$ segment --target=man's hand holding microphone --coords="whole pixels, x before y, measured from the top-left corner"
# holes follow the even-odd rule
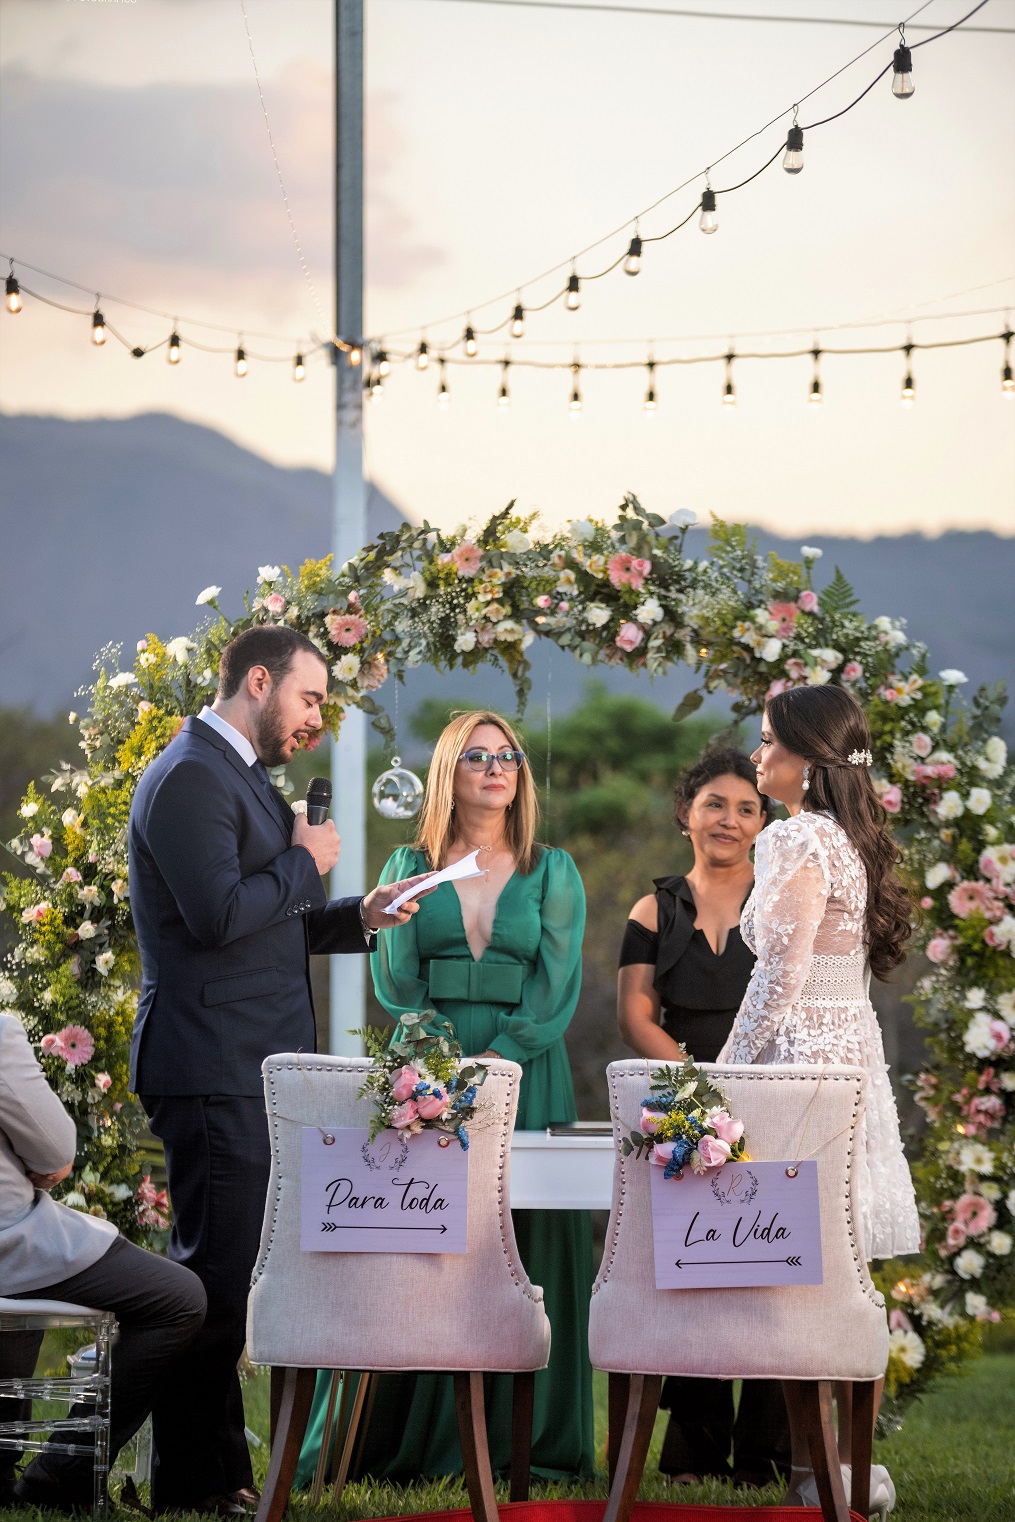
[[[296,810],[291,845],[303,847],[310,853],[321,876],[325,876],[336,864],[340,856],[341,842],[334,823],[329,816],[333,785],[328,778],[314,776],[309,783],[305,808]],[[406,924],[419,909],[419,900],[413,899],[403,904],[395,914],[384,913],[386,906],[408,888],[423,881],[432,874],[425,873],[393,883],[376,887],[363,898],[362,917],[365,927],[374,931]]]

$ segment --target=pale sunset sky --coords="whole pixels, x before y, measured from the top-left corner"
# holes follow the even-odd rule
[[[626,489],[663,515],[683,506],[803,536],[984,528],[1015,535],[1015,402],[1000,395],[1001,343],[913,355],[917,403],[901,408],[902,355],[823,360],[824,406],[809,408],[810,358],[736,366],[737,408],[723,409],[721,364],[656,370],[657,413],[643,413],[646,371],[582,374],[583,413],[569,417],[570,362],[722,352],[729,337],[739,349],[897,343],[1002,332],[1015,306],[1015,36],[959,31],[914,53],[914,97],[893,99],[888,75],[843,119],[806,135],[804,172],[789,177],[777,163],[744,191],[719,199],[719,232],[704,238],[695,224],[645,251],[642,272],[586,284],[577,313],[558,305],[529,319],[522,341],[481,340],[480,359],[557,360],[562,370],[510,372],[511,409],[497,410],[500,367],[448,365],[451,406],[437,410],[437,369],[398,368],[366,418],[367,466],[376,483],[412,515],[445,525],[488,515],[514,497],[552,523],[574,516],[609,516]],[[366,330],[411,344],[425,327],[431,350],[460,359],[462,321],[442,317],[472,309],[477,328],[500,320],[515,298],[482,307],[600,237],[709,164],[879,38],[864,27],[749,21],[751,13],[897,21],[918,5],[866,0],[699,0],[688,9],[742,13],[738,21],[588,10],[431,0],[367,0]],[[271,158],[238,0],[0,0],[3,113],[0,248],[103,294],[104,314],[135,344],[163,337],[171,324],[116,305],[109,293],[179,316],[181,334],[286,356],[320,321],[298,265]],[[112,339],[99,351],[89,343],[89,321],[27,301],[17,319],[1,313],[0,409],[81,418],[164,410],[217,429],[277,464],[330,468],[333,452],[333,372],[316,362],[297,386],[288,364],[252,363],[244,381],[233,379],[232,357],[188,349],[173,369],[162,351],[137,362]],[[246,0],[249,22],[280,161],[309,268],[329,314],[332,300],[332,7],[329,0]],[[892,57],[888,38],[800,108],[803,125],[846,106]],[[788,116],[714,171],[717,189],[746,177],[778,148]],[[669,228],[697,204],[701,179],[641,222],[644,237]],[[937,28],[958,19],[973,0],[932,0],[914,20]],[[1015,0],[991,0],[970,24],[1015,30]],[[91,298],[19,269],[23,283],[76,306]],[[630,230],[578,262],[579,275],[623,252]],[[833,335],[834,325],[885,316],[893,325]],[[220,336],[187,325],[188,317],[227,325]],[[555,288],[546,281],[521,297],[534,306]],[[917,319],[970,311],[944,323]],[[748,335],[795,328],[782,339]]]

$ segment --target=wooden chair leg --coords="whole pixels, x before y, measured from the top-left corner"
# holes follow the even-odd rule
[[[530,1487],[532,1433],[534,1406],[534,1371],[523,1371],[514,1373],[512,1393],[512,1439],[510,1481],[510,1502],[528,1502]]]
[[[603,1522],[628,1522],[635,1503],[647,1456],[661,1394],[662,1376],[634,1374],[629,1376],[630,1389],[622,1438],[620,1444],[615,1477],[612,1483]]]
[[[368,1372],[360,1372],[342,1447],[341,1456],[334,1481],[333,1504],[337,1504],[343,1493],[349,1474],[353,1452],[356,1444],[364,1406],[368,1393],[376,1376]]]
[[[792,1424],[799,1427],[805,1434],[824,1522],[850,1522],[841,1474],[833,1416],[831,1383],[827,1381],[801,1380],[785,1380],[782,1385]]]
[[[374,1374],[369,1377],[369,1387],[359,1425],[359,1432],[350,1472],[358,1474],[362,1473],[365,1450],[375,1402],[379,1386],[380,1374]]]
[[[868,1517],[870,1498],[870,1473],[875,1415],[875,1381],[853,1382],[852,1392],[851,1471],[852,1475],[850,1505],[852,1510],[863,1517]]]
[[[339,1384],[344,1382],[342,1371],[335,1369],[331,1374],[322,1430],[321,1441],[311,1492],[311,1504],[314,1508],[319,1505],[322,1497],[327,1467],[328,1454],[331,1446],[335,1413]]]
[[[479,1522],[499,1522],[489,1455],[485,1414],[483,1374],[478,1371],[454,1373],[455,1401],[467,1488],[473,1517]]]
[[[334,1487],[338,1477],[344,1445],[340,1438],[348,1429],[353,1386],[353,1374],[348,1370],[343,1373],[341,1396],[335,1427],[335,1442],[332,1450],[331,1483]]]
[[[287,1507],[303,1440],[308,1422],[316,1381],[316,1369],[287,1367],[283,1369],[272,1368],[271,1375],[274,1422],[268,1469],[255,1522],[280,1522]]]
[[[608,1376],[608,1419],[607,1452],[609,1486],[612,1487],[615,1476],[626,1415],[630,1389],[630,1375],[611,1372]]]

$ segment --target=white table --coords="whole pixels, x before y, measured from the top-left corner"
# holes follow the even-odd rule
[[[510,1203],[512,1209],[562,1210],[567,1209],[609,1210],[611,1206],[614,1164],[616,1150],[612,1132],[605,1123],[579,1123],[573,1126],[534,1131],[515,1131],[512,1138],[510,1162]]]

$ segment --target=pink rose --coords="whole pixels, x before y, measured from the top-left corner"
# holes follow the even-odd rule
[[[919,732],[912,737],[912,743],[915,753],[922,758],[926,758],[931,752],[933,748],[933,742],[930,736],[922,732]]]
[[[889,1318],[889,1327],[891,1331],[901,1330],[904,1331],[913,1331],[911,1322],[905,1312],[898,1308],[894,1308],[890,1313]]]
[[[474,577],[480,568],[482,557],[480,549],[473,543],[466,541],[457,546],[451,554],[451,558],[460,577]]]
[[[955,937],[950,933],[942,933],[933,937],[926,947],[926,954],[929,960],[938,965],[943,965],[951,960],[954,954],[954,947]]]
[[[734,1120],[724,1112],[719,1116],[713,1117],[710,1121],[712,1128],[716,1131],[717,1137],[731,1148],[740,1140],[744,1133],[744,1123],[738,1120]]]
[[[438,1086],[434,1092],[421,1098],[415,1102],[419,1117],[424,1120],[431,1120],[436,1119],[445,1113],[449,1105],[449,1099],[447,1093]]]
[[[632,558],[630,582],[631,586],[636,589],[641,589],[647,576],[651,571],[652,563],[650,559]]]
[[[995,1047],[997,1051],[1003,1050],[1011,1039],[1011,1031],[1009,1025],[1003,1019],[995,1018],[990,1021],[989,1026],[990,1033],[995,1043]]]
[[[535,599],[536,606],[542,609],[547,609],[551,607],[552,603],[551,595],[543,594]]]
[[[325,623],[329,636],[334,644],[345,647],[350,647],[360,642],[368,632],[368,626],[365,620],[357,614],[331,612],[326,616]]]
[[[887,702],[892,703],[896,702],[898,695],[897,691],[892,687],[882,688],[880,694]]]
[[[954,780],[956,773],[956,768],[954,764],[950,763],[939,763],[936,768],[937,776],[939,780],[946,781]]]
[[[396,1101],[400,1103],[410,1098],[420,1080],[420,1076],[416,1069],[410,1065],[404,1065],[393,1074],[391,1083],[393,1096]]]
[[[347,600],[350,606],[353,606],[358,604],[360,600],[359,593],[354,590],[349,592]]]
[[[82,875],[77,869],[70,867],[64,871],[60,880],[62,884],[73,883],[80,883],[82,880]]]
[[[800,659],[796,657],[791,657],[785,664],[785,669],[788,675],[792,680],[797,681],[801,680],[806,676],[807,668],[804,662]]]
[[[954,1221],[949,1225],[946,1237],[946,1248],[951,1251],[956,1251],[966,1243],[967,1234],[963,1225]]]
[[[816,612],[818,608],[818,599],[817,595],[813,590],[805,589],[800,594],[797,600],[797,605],[802,612],[810,614]]]
[[[285,611],[287,604],[286,600],[281,594],[272,592],[263,599],[263,605],[266,611],[275,616],[281,615]]]
[[[996,1211],[990,1202],[981,1196],[970,1194],[963,1194],[955,1203],[955,1211],[953,1223],[961,1228],[965,1236],[976,1237],[991,1229],[996,1221]]]
[[[34,852],[41,858],[46,858],[52,853],[52,840],[45,836],[40,834],[33,834],[31,838],[31,845]]]
[[[850,661],[845,664],[842,673],[842,679],[844,682],[851,683],[860,679],[863,675],[863,667],[862,663],[855,661]]]
[[[410,1126],[418,1117],[417,1105],[412,1100],[407,1100],[398,1106],[392,1115],[390,1124],[393,1128],[400,1129]]]
[[[798,612],[798,608],[795,604],[787,602],[773,602],[768,605],[769,618],[777,624],[776,632],[779,637],[785,638],[791,635]]]
[[[42,1053],[46,1055],[62,1055],[60,1048],[61,1043],[58,1035],[52,1033],[48,1033],[41,1038],[40,1046]]]
[[[705,1135],[699,1139],[697,1149],[702,1162],[706,1168],[722,1166],[730,1157],[731,1148],[729,1143],[721,1139]]]
[[[632,622],[623,622],[615,639],[615,643],[618,648],[627,653],[631,652],[642,643],[644,636],[642,629],[636,624]]]
[[[643,1134],[652,1135],[656,1133],[661,1117],[658,1112],[647,1109],[643,1107],[641,1111],[640,1128]]]
[[[891,784],[884,791],[881,796],[881,804],[888,813],[895,814],[900,811],[902,804],[902,794],[899,785]]]
[[[672,1141],[654,1143],[652,1150],[651,1163],[664,1167],[670,1162],[676,1142]]]
[[[929,895],[924,895],[920,900],[920,908],[926,911],[933,907],[934,899]]]
[[[569,611],[570,605],[568,601],[560,601],[558,604],[558,612],[562,613],[566,613]]]
[[[793,684],[789,679],[780,678],[772,681],[766,692],[766,701],[792,688]]]
[[[111,1088],[112,1080],[109,1073],[101,1072],[95,1075],[95,1085],[103,1094]]]

